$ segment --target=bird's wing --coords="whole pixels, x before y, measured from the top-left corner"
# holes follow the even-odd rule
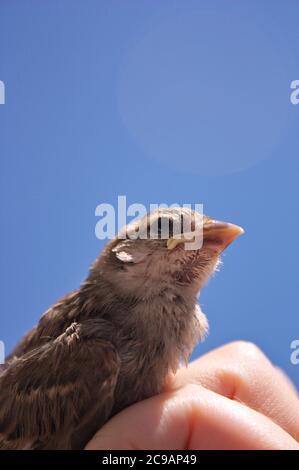
[[[75,290],[59,300],[44,313],[40,319],[38,325],[33,328],[25,335],[8,356],[5,361],[9,362],[16,357],[19,357],[36,348],[41,346],[54,339],[68,327],[71,323],[76,321],[79,313],[79,301],[80,295],[79,290]]]
[[[21,448],[32,447],[34,442],[40,442],[42,447],[44,442],[50,442],[56,439],[66,439],[71,436],[76,428],[82,428],[82,439],[90,437],[83,428],[84,423],[88,423],[95,416],[102,421],[94,424],[99,427],[106,421],[110,414],[114,400],[113,396],[120,365],[119,357],[112,344],[106,339],[109,328],[104,320],[88,320],[82,323],[74,323],[58,338],[14,360],[0,376],[0,448]]]

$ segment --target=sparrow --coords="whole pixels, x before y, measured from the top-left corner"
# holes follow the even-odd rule
[[[168,375],[188,360],[196,343],[204,338],[208,330],[208,321],[198,304],[199,291],[219,265],[221,252],[244,230],[235,225],[217,221],[192,210],[179,208],[159,209],[126,226],[114,239],[109,241],[91,267],[88,276],[78,289],[62,298],[44,313],[37,324],[23,339],[8,358],[0,376],[0,449],[82,449],[107,420],[126,407],[161,392]],[[200,230],[202,237],[200,246],[191,245]],[[167,235],[163,231],[165,226],[169,227]],[[184,229],[189,225],[189,233]]]

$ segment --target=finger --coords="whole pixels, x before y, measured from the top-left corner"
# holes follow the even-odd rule
[[[222,395],[243,403],[269,417],[299,441],[299,400],[295,389],[280,371],[275,368],[261,351],[253,343],[241,342],[235,342],[222,347],[207,354],[190,364],[188,368],[181,368],[176,375],[172,377],[167,386],[167,390],[181,387],[189,383],[195,383],[200,384]]]
[[[189,385],[179,390],[162,394],[131,406],[111,419],[96,435],[87,446],[87,450],[98,449],[121,450],[144,449],[148,450],[219,449],[292,449],[299,450],[299,446],[292,437],[265,416],[245,406],[197,385]]]

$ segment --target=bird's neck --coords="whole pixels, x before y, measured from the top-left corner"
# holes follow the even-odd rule
[[[180,359],[187,359],[199,337],[200,326],[198,316],[199,308],[196,293],[185,288],[179,289],[173,286],[162,287],[154,294],[141,297],[133,296],[120,296],[119,292],[115,292],[112,286],[103,279],[95,281],[87,281],[80,289],[83,302],[85,315],[100,316],[106,318],[114,324],[124,337],[130,338],[137,345],[142,345],[143,352],[152,358],[156,353],[165,356],[165,361],[169,360],[171,368],[175,368]]]

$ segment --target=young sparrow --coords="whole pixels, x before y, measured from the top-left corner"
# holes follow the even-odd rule
[[[120,235],[108,243],[92,266],[86,279],[79,288],[63,298],[44,313],[39,322],[24,338],[9,357],[0,377],[0,449],[81,449],[101,426],[113,415],[133,403],[159,393],[169,372],[176,371],[181,361],[187,361],[197,341],[205,337],[208,329],[208,323],[197,302],[198,292],[218,266],[220,253],[244,230],[235,225],[219,222],[185,208],[158,210],[125,228]],[[194,246],[191,239],[202,233],[202,246]],[[169,228],[166,238],[163,232],[165,225]],[[188,234],[184,228],[189,225]]]

